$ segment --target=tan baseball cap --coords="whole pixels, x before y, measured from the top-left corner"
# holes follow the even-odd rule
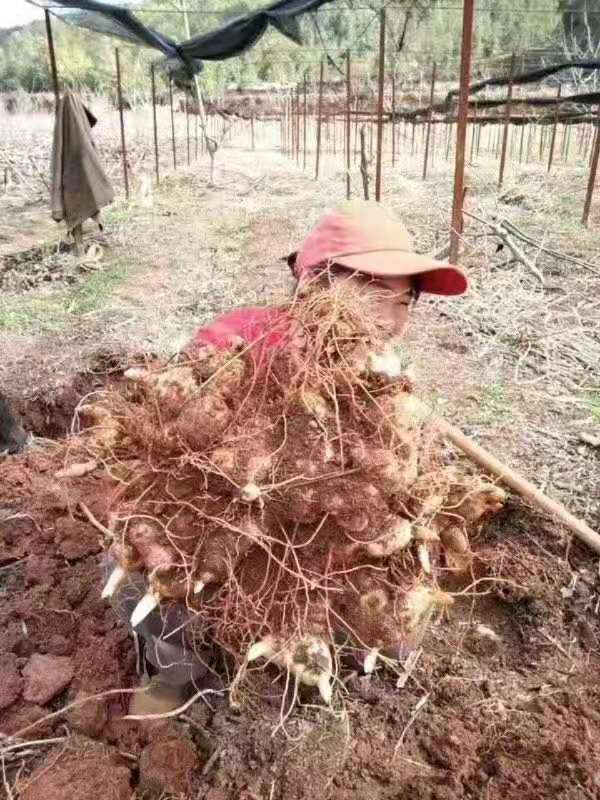
[[[325,264],[338,264],[349,269],[378,277],[419,276],[419,291],[445,295],[461,295],[468,289],[468,281],[464,272],[458,267],[438,261],[429,256],[415,253],[410,235],[402,223],[391,210],[376,202],[355,200],[346,202],[322,218],[306,239],[297,253],[293,269],[299,280],[306,277]]]

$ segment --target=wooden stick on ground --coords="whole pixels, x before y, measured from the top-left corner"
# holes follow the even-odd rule
[[[457,428],[439,417],[436,421],[441,431],[447,439],[473,460],[523,497],[529,499],[550,514],[554,516],[594,551],[600,555],[600,535],[592,529],[584,522],[573,515],[560,503],[548,497],[532,483],[517,473],[464,434]]]

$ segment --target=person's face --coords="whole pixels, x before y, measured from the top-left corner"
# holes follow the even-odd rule
[[[413,289],[413,279],[407,276],[391,277],[375,277],[364,274],[347,272],[336,277],[338,279],[345,279],[360,287],[361,292],[368,296],[370,302],[376,310],[380,320],[392,335],[397,336],[403,333],[407,324],[414,294]]]

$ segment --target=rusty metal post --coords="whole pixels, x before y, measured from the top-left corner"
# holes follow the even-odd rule
[[[568,127],[565,122],[562,127],[563,128],[562,132],[561,151],[561,158],[565,161],[565,156],[567,140],[567,133]]]
[[[600,128],[594,127],[591,132],[590,137],[590,153],[589,157],[588,166],[591,168],[594,156],[596,141],[599,137],[600,132]]]
[[[292,109],[291,104],[292,102],[290,96],[286,100],[286,104],[287,114],[286,119],[287,131],[286,135],[287,143],[287,149],[288,155],[291,159],[293,152],[293,126]]]
[[[540,126],[540,139],[539,158],[540,162],[543,158],[543,157],[545,146],[545,130],[544,126]]]
[[[354,162],[356,162],[358,155],[358,140],[359,118],[359,98],[357,95],[355,103],[355,114],[354,137]]]
[[[456,149],[453,205],[451,225],[449,261],[456,264],[459,254],[459,233],[462,228],[462,208],[464,192],[465,149],[466,141],[470,74],[471,68],[472,42],[474,7],[474,0],[464,0],[460,74],[460,89],[458,111]]]
[[[124,121],[121,77],[119,51],[117,47],[115,50],[116,62],[117,84],[117,93],[120,124],[122,155],[122,159],[124,178],[125,195],[129,200],[129,184],[127,166],[127,156]]]
[[[395,134],[396,126],[396,94],[395,73],[395,69],[392,73],[392,118],[391,122],[392,138],[392,166],[395,166],[396,156],[396,138]]]
[[[174,119],[173,97],[172,88],[172,79],[173,78],[169,77],[169,92],[170,106],[171,122],[172,142],[173,164],[175,171],[177,167],[176,150],[175,124]]]
[[[305,74],[304,79],[304,85],[303,108],[303,169],[306,169],[307,159],[307,79]]]
[[[549,173],[551,169],[554,157],[558,120],[561,92],[561,84],[559,84],[557,94],[555,112],[554,121],[551,135],[550,148],[547,171]]]
[[[383,7],[380,12],[379,60],[378,69],[378,91],[377,116],[376,168],[375,181],[375,199],[378,203],[381,199],[382,181],[382,156],[383,134],[383,115],[384,93],[385,57],[385,45],[386,13]]]
[[[300,164],[300,133],[301,129],[300,124],[300,85],[299,82],[296,86],[296,163],[298,167]]]
[[[569,161],[569,156],[571,137],[572,130],[573,126],[571,125],[566,125],[566,143],[565,154],[564,159],[567,164]]]
[[[523,158],[524,138],[525,128],[525,124],[522,124],[521,129],[520,141],[519,152],[519,163],[522,163]]]
[[[513,81],[515,70],[515,65],[516,55],[513,51],[511,59],[507,97],[505,106],[503,135],[498,182],[498,189],[502,187],[506,162],[507,148],[510,124],[511,109],[513,88]]]
[[[52,29],[49,10],[44,9],[46,33],[49,55],[53,88],[55,99],[55,112],[57,111],[60,98],[60,94],[58,76],[55,53]]]
[[[185,104],[186,126],[187,148],[187,165],[189,166],[191,162],[190,147],[190,136],[189,113],[189,96],[186,90],[185,97]]]
[[[477,136],[477,105],[475,102],[473,109],[473,123],[471,129],[471,135],[470,156],[469,160],[472,165],[474,159],[475,143]]]
[[[316,151],[315,174],[315,179],[318,179],[319,175],[320,159],[321,137],[321,122],[322,110],[323,88],[324,66],[323,60],[321,60],[320,67],[319,79],[318,102],[316,116]]]
[[[350,176],[351,162],[351,119],[350,115],[351,93],[351,60],[349,49],[346,54],[346,115],[345,138],[346,170],[346,199],[350,200],[351,192],[351,180]]]
[[[525,157],[526,163],[529,163],[531,159],[531,154],[534,141],[533,137],[535,129],[534,127],[534,123],[528,122],[528,133],[527,137],[526,158]]]
[[[151,66],[151,83],[152,93],[153,115],[153,130],[154,142],[155,164],[156,182],[158,186],[160,182],[159,163],[158,129],[157,122],[156,92],[154,63]]]
[[[597,171],[600,154],[600,105],[597,108],[596,133],[593,149],[591,165],[586,195],[582,220],[583,225],[587,226],[589,218]]]
[[[432,65],[432,70],[430,90],[430,99],[427,119],[426,140],[423,167],[422,179],[426,181],[430,146],[431,131],[433,111],[433,106],[436,75],[436,64],[434,61]]]
[[[411,148],[411,156],[414,156],[415,148],[415,138],[416,124],[415,119],[411,120],[412,126]]]
[[[254,115],[252,114],[250,118],[251,143],[251,148],[254,152],[255,148],[255,136],[254,119]]]

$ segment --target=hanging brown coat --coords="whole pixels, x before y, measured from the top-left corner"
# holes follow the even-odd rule
[[[79,97],[70,90],[66,90],[60,102],[55,124],[51,169],[52,173],[51,204],[52,218],[58,222],[65,220],[68,232],[91,217],[94,218],[102,208],[114,200],[114,191],[102,165],[91,135],[90,116]]]

